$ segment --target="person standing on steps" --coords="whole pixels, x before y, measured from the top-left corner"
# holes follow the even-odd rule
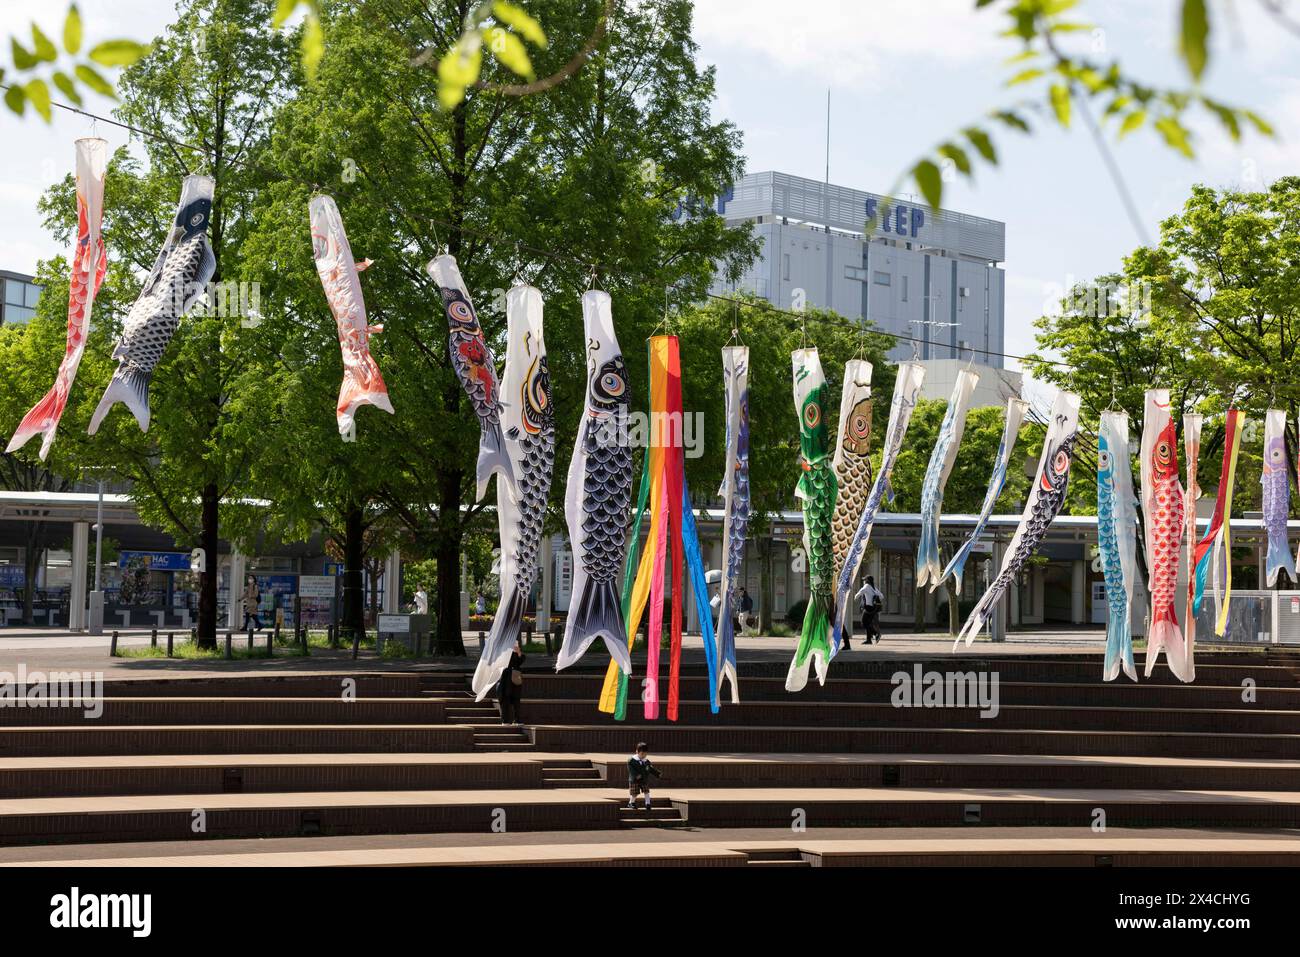
[[[481,616],[486,614],[486,600],[483,594],[479,592],[476,597],[475,608],[476,615]]]
[[[883,605],[883,594],[875,588],[873,576],[868,575],[862,588],[856,593],[855,598],[862,610],[864,637],[867,643],[879,643],[881,636],[881,631],[879,625],[879,615]]]
[[[521,724],[521,706],[523,682],[522,666],[525,658],[520,640],[518,638],[510,660],[498,683],[498,699],[500,704],[502,725]]]
[[[739,592],[739,598],[740,626],[736,629],[738,634],[746,627],[753,627],[752,616],[754,603],[746,588],[742,586]]]
[[[644,741],[636,745],[636,753],[628,759],[629,795],[628,809],[634,809],[636,805],[636,798],[639,793],[644,793],[644,807],[647,811],[651,809],[650,777],[660,777],[661,773],[650,761],[648,755],[648,746]]]

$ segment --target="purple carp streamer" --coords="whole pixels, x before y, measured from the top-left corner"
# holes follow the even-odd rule
[[[842,388],[837,446],[833,462],[838,488],[832,525],[832,541],[835,581],[839,579],[846,562],[858,521],[865,507],[872,486],[872,468],[869,455],[873,420],[873,408],[871,384],[873,368],[869,361],[854,359],[846,363]],[[837,608],[836,616],[842,621],[841,641],[844,635],[852,636],[852,615],[847,607]],[[851,580],[855,579],[858,571],[856,567],[849,572]]]
[[[497,516],[501,550],[500,567],[501,600],[474,673],[472,687],[479,701],[497,684],[508,663],[520,631],[523,616],[539,570],[538,557],[547,502],[552,481],[555,446],[555,424],[543,331],[543,296],[537,288],[522,285],[512,288],[506,296],[507,326],[506,361],[501,381],[503,433],[517,494],[505,483],[497,482]]]
[[[932,591],[939,586],[943,579],[939,545],[940,519],[944,491],[962,439],[971,397],[979,379],[977,373],[963,369],[958,375],[923,482],[922,490],[920,535],[916,565],[916,588],[929,583]]]
[[[37,434],[44,435],[38,457],[44,462],[50,450],[85,348],[93,302],[106,273],[107,255],[101,237],[104,185],[107,161],[107,141],[97,138],[84,138],[76,140],[76,195],[78,214],[78,232],[71,263],[65,353],[51,389],[27,414],[16,429],[6,449],[7,454],[16,451]]]
[[[91,419],[87,433],[95,434],[107,413],[117,401],[126,404],[142,430],[147,432],[150,422],[149,387],[152,376],[181,319],[204,294],[217,266],[207,236],[215,185],[211,176],[191,175],[185,178],[173,223],[151,271],[125,321],[121,336],[112,355],[119,363]]]
[[[892,402],[880,467],[875,476],[871,492],[860,516],[843,566],[835,584],[835,603],[836,613],[832,631],[833,649],[837,651],[842,643],[843,628],[849,624],[852,589],[854,578],[865,554],[876,515],[883,499],[893,500],[891,475],[924,381],[925,369],[918,362],[903,362],[898,365]]]
[[[1004,557],[1002,568],[971,613],[954,643],[954,650],[964,641],[968,645],[992,616],[998,602],[1035,551],[1064,503],[1075,444],[1078,438],[1078,416],[1081,399],[1078,395],[1067,392],[1059,392],[1054,403],[1034,483],[1030,490],[1020,523]]]
[[[1005,485],[1009,461],[1018,438],[1018,432],[1029,404],[1023,400],[1013,397],[1008,399],[1004,422],[1004,428],[986,495],[973,530],[944,570],[934,588],[951,576],[960,592],[964,566],[978,541],[989,519]]]
[[[723,541],[727,550],[719,587],[720,602],[715,632],[717,643],[717,678],[714,684],[715,697],[720,694],[723,678],[729,682],[732,703],[739,703],[738,672],[733,622],[739,613],[739,592],[748,524],[750,516],[748,375],[749,367],[749,349],[744,346],[729,346],[722,349],[726,418],[726,450],[725,471],[719,494],[723,501]]]
[[[1285,442],[1286,419],[1284,410],[1268,409],[1265,418],[1264,451],[1261,480],[1263,500],[1263,519],[1267,531],[1266,576],[1267,586],[1272,588],[1276,583],[1279,572],[1285,570],[1291,583],[1296,582],[1296,565],[1289,547],[1287,522],[1289,514],[1290,492],[1289,465]]]
[[[476,501],[481,501],[493,474],[513,488],[515,479],[505,447],[501,424],[501,403],[493,353],[480,326],[470,295],[453,256],[442,254],[425,267],[440,290],[449,329],[449,352],[451,363],[480,423],[480,444],[476,467]]]
[[[355,437],[355,414],[360,405],[372,405],[390,413],[394,412],[383,378],[369,348],[369,337],[382,330],[382,326],[369,326],[358,272],[370,265],[368,260],[359,265],[355,261],[339,211],[332,197],[318,194],[309,203],[309,213],[315,263],[336,324],[343,364],[343,377],[336,408],[336,418],[340,436]]]

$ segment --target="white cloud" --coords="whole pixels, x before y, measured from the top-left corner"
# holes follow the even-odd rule
[[[963,64],[1008,52],[1007,42],[994,36],[1003,26],[997,10],[976,11],[971,0],[878,0],[869,4],[856,0],[805,0],[797,5],[785,0],[700,0],[695,11],[696,36],[705,48],[725,48],[759,55],[785,71],[839,84],[857,84],[880,90],[904,82],[910,73],[943,64]]]

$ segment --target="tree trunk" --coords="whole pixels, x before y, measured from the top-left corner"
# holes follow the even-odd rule
[[[950,636],[956,636],[960,632],[961,619],[959,605],[959,597],[954,579],[950,577],[945,582],[945,588],[948,595],[948,610],[949,632]]]
[[[775,547],[770,534],[758,536],[761,573],[760,589],[759,630],[760,635],[772,635],[773,617],[773,559]]]
[[[29,524],[26,536],[26,546],[24,550],[24,584],[22,606],[22,623],[31,627],[34,623],[34,601],[36,590],[36,579],[44,552],[45,540],[45,522],[34,522]]]
[[[349,636],[364,634],[364,596],[362,566],[364,551],[364,514],[361,507],[354,504],[346,511],[344,519],[344,572],[342,590],[342,616],[341,623],[342,633]]]
[[[199,544],[205,555],[205,571],[200,574],[198,620],[198,647],[215,649],[217,630],[218,525],[219,490],[216,483],[204,484],[201,495],[202,513],[202,525]],[[229,602],[238,601],[239,584],[232,579],[229,590]]]

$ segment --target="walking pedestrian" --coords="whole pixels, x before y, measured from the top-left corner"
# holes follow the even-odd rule
[[[525,657],[520,640],[518,638],[508,664],[498,683],[498,698],[501,710],[502,724],[521,724],[521,706],[523,683],[522,667]]]

